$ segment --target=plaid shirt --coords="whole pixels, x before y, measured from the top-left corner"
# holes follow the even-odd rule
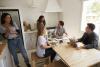
[[[83,43],[84,45],[85,43],[85,48],[89,49],[92,48],[96,48],[97,50],[98,46],[98,42],[99,38],[96,33],[92,32],[93,33],[88,34],[85,32],[82,37],[82,39],[81,37],[78,41]]]

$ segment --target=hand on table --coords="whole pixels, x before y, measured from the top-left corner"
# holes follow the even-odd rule
[[[78,48],[84,48],[85,47],[83,43],[82,42],[78,42],[76,43]]]

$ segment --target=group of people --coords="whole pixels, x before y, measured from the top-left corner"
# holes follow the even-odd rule
[[[8,47],[10,52],[12,55],[13,56],[16,67],[20,67],[17,54],[16,49],[17,48],[19,49],[21,53],[25,60],[25,62],[27,66],[27,67],[31,67],[31,65],[30,65],[26,50],[25,50],[22,39],[22,35],[20,35],[20,30],[16,23],[14,22],[13,21],[11,15],[8,13],[3,13],[1,17],[1,22],[0,31],[0,35],[1,33],[3,37],[7,39],[8,43]],[[44,35],[47,35],[46,27],[46,23],[45,19],[43,15],[41,15],[37,21],[37,37],[36,48],[37,46],[36,52],[37,56],[42,57],[46,57],[50,56],[51,58],[51,62],[53,61],[56,55],[56,52],[53,50],[51,45],[49,44],[48,43],[47,37]],[[84,44],[84,48],[90,49],[92,48],[96,48],[97,50],[98,46],[98,37],[96,33],[94,32],[95,26],[94,24],[90,23],[88,23],[86,29],[86,30],[83,36],[81,37],[83,38],[78,39],[78,42],[82,42]],[[64,26],[64,21],[59,21],[57,26],[53,33],[53,35],[57,38],[62,38],[63,34],[64,34],[68,35],[65,30],[63,26]]]
[[[45,38],[45,33],[46,27],[45,26],[46,24],[44,16],[40,16],[37,22],[38,37],[37,38],[37,55],[40,57],[45,57],[50,56],[51,58],[51,63],[53,61],[56,56],[56,52],[53,50],[51,45],[47,43],[49,42],[48,41],[46,37]],[[95,26],[93,23],[87,23],[87,26],[83,35],[81,38],[77,39],[77,42],[82,42],[84,44],[83,48],[88,49],[92,49],[93,48],[98,49],[98,42],[99,38],[97,34],[94,32]],[[56,28],[53,33],[53,37],[54,36],[57,38],[62,38],[63,36],[63,34],[69,35],[66,33],[68,32],[66,32],[64,27],[62,26],[64,26],[64,22],[62,21],[58,21],[58,24]]]

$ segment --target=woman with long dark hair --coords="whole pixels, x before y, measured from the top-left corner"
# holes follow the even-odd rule
[[[46,24],[45,17],[42,15],[40,15],[37,21],[37,30],[38,28],[39,23],[43,22],[41,23],[43,23],[45,27],[44,30],[44,34],[43,34],[47,39],[47,33]]]
[[[51,62],[52,62],[56,55],[56,54],[53,50],[51,45],[48,44],[46,38],[45,39],[44,34],[45,24],[44,26],[43,22],[40,22],[38,25],[38,31],[37,44],[37,51],[36,52],[39,57],[46,57],[50,56],[51,58]]]
[[[8,46],[9,50],[12,55],[13,56],[16,67],[20,67],[19,64],[18,58],[16,50],[16,48],[20,50],[21,53],[25,60],[25,62],[27,66],[27,67],[31,67],[29,63],[29,60],[25,49],[23,43],[21,36],[19,34],[19,30],[18,26],[14,23],[10,14],[8,13],[3,13],[1,17],[1,24],[2,26],[1,27],[2,31],[1,29],[0,33],[2,33],[2,35],[6,38],[8,42]]]
[[[40,15],[37,21],[37,23],[43,22],[44,26],[46,25],[45,17],[42,15]]]

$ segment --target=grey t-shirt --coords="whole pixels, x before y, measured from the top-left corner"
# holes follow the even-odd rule
[[[65,29],[62,27],[60,28],[56,28],[54,32],[54,33],[56,36],[56,38],[62,38],[63,34],[65,33]]]
[[[13,22],[14,26],[12,26],[8,29],[10,29],[10,33],[9,31],[7,39],[12,39],[18,36],[16,35],[18,34],[13,34],[13,32],[17,32],[15,31],[19,29],[19,28],[15,22],[14,24]],[[5,33],[6,28],[5,27],[1,25],[0,28],[0,32],[1,34]]]

